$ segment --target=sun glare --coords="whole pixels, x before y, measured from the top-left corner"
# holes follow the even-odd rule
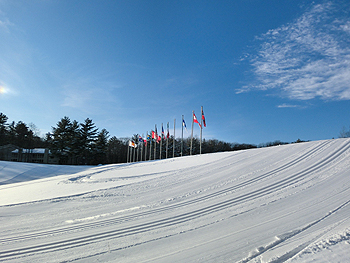
[[[4,94],[7,93],[7,89],[3,86],[0,86],[0,94]]]

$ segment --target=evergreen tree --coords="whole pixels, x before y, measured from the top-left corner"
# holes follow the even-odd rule
[[[8,133],[7,122],[8,118],[5,114],[1,113],[0,114],[0,146],[6,144],[8,141]]]
[[[46,133],[44,138],[43,139],[46,146],[51,149],[53,147],[51,147],[53,139],[51,138],[53,138],[51,133],[49,132],[47,133]]]
[[[12,121],[8,126],[8,142],[12,144],[15,144],[16,142],[16,134],[15,127],[16,125],[14,121]]]
[[[96,140],[97,134],[98,129],[95,126],[91,119],[87,118],[84,122],[80,124],[80,131],[82,151],[82,155],[84,163],[85,164],[89,164],[93,156],[94,146]]]
[[[72,123],[69,118],[69,117],[66,116],[60,120],[57,124],[57,127],[52,127],[52,134],[51,149],[52,153],[60,159],[60,163],[63,164],[67,164],[71,155],[70,150],[71,152],[71,148],[72,142],[71,143],[72,130]]]
[[[70,155],[71,159],[70,163],[73,164],[81,164],[81,158],[83,147],[81,136],[80,125],[75,119],[71,124],[70,129],[70,137],[69,135],[70,140],[69,145],[70,143]]]
[[[119,139],[115,136],[114,136],[109,139],[107,149],[107,162],[110,163],[126,163],[127,161],[127,153],[128,143],[129,139],[127,138],[123,140],[124,139]]]
[[[350,130],[347,130],[345,126],[344,126],[342,130],[339,135],[339,138],[346,138],[350,137]]]
[[[15,144],[23,148],[25,148],[29,149],[33,148],[33,132],[29,129],[27,125],[21,121],[20,121],[16,124],[15,129]]]
[[[105,129],[103,129],[98,133],[94,149],[94,163],[97,164],[105,164],[107,161],[107,151],[109,132]]]

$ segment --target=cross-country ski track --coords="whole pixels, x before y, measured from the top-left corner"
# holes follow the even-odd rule
[[[198,155],[135,163],[94,166],[61,166],[0,161],[0,262],[306,262],[350,262],[350,139],[333,139],[230,152]]]

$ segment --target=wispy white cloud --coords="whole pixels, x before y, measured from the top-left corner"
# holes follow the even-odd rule
[[[74,108],[83,108],[87,106],[89,101],[92,100],[92,96],[93,92],[90,90],[75,87],[71,87],[67,86],[64,89],[64,99],[62,105],[62,106]]]
[[[99,78],[84,78],[80,77],[73,80],[71,78],[62,88],[63,102],[62,100],[61,106],[75,109],[79,111],[83,112],[87,114],[100,114],[105,113],[111,109],[106,105],[111,105],[115,108],[119,107],[120,103],[119,99],[115,96],[113,91],[116,87],[112,84],[100,81]]]
[[[255,84],[248,85],[236,92],[241,92],[253,89],[269,90],[273,89],[278,91],[281,95],[291,99],[306,100],[312,99],[318,97],[327,100],[350,100],[350,94],[350,9],[347,4],[342,6],[338,3],[327,2],[327,3],[314,5],[306,12],[292,23],[280,27],[269,31],[258,38],[262,43],[256,56],[250,61],[253,68],[253,72],[256,78]]]
[[[8,33],[10,32],[10,27],[14,25],[5,15],[0,9],[0,31],[2,31]]]
[[[284,103],[282,104],[277,106],[277,108],[295,108],[300,107],[298,105],[288,104]]]

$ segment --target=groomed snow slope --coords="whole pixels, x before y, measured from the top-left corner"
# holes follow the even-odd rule
[[[108,165],[95,167],[70,167],[4,162],[0,162],[0,256],[0,261],[11,262],[283,262],[350,262],[350,238],[350,139],[337,139],[231,152],[201,155],[129,164]],[[43,178],[28,181],[27,174],[34,178]],[[16,178],[17,183],[12,183],[11,178]]]

